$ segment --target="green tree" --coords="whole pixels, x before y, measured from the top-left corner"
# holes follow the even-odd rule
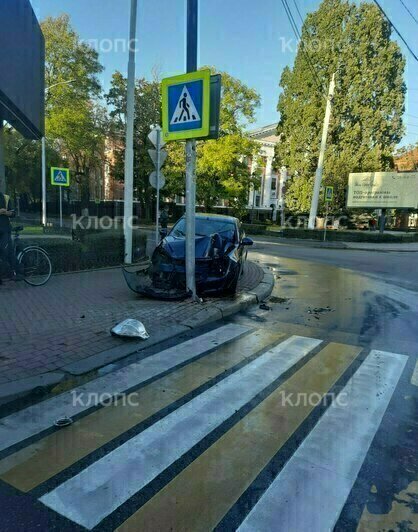
[[[90,194],[90,182],[93,170],[97,170],[104,162],[104,145],[107,123],[105,109],[97,102],[102,92],[98,77],[103,68],[98,59],[98,52],[81,40],[71,26],[68,15],[64,14],[56,18],[48,17],[41,24],[45,40],[46,118],[46,137],[49,145],[67,161],[73,171],[80,186],[82,206],[87,206]]]
[[[41,154],[40,143],[37,141],[27,140],[11,127],[6,127],[4,131],[6,174],[8,186],[8,192],[14,197],[15,203],[17,196],[25,195],[30,202],[36,202],[40,200],[41,194],[41,186],[40,182],[41,170]],[[47,146],[46,157],[48,161],[55,161],[60,165],[62,161],[59,154],[49,146]]]
[[[401,140],[404,130],[402,120],[406,88],[403,80],[405,60],[397,43],[391,40],[391,27],[375,5],[368,3],[355,4],[344,0],[324,0],[318,10],[308,15],[302,27],[302,39],[293,68],[286,67],[282,74],[280,84],[283,90],[279,98],[278,109],[280,113],[278,132],[281,136],[281,141],[276,150],[276,165],[286,164],[292,174],[297,170],[299,178],[287,185],[287,203],[297,212],[306,212],[309,208],[314,175],[317,165],[328,86],[332,74],[336,72],[336,85],[324,169],[324,184],[336,186],[337,206],[343,207],[344,192],[349,172],[386,170],[392,168],[395,145]]]
[[[147,150],[152,147],[148,139],[148,135],[152,126],[160,123],[161,104],[160,83],[155,73],[153,81],[149,81],[143,78],[136,80],[135,89],[134,145],[134,193],[141,203],[142,210],[146,218],[150,218],[152,201],[155,191],[149,184],[149,176],[154,167]],[[120,181],[124,180],[125,134],[126,112],[127,79],[118,71],[113,74],[109,92],[105,96],[106,100],[111,109],[110,114],[110,125],[109,132],[115,151],[115,161],[112,167],[112,175]]]

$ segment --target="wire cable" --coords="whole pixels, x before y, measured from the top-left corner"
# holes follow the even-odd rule
[[[415,21],[416,24],[418,24],[418,20],[410,10],[406,4],[405,4],[403,0],[400,0],[401,3],[406,10],[414,21]]]
[[[299,40],[301,44],[301,49],[304,55],[310,69],[312,73],[313,77],[318,89],[326,99],[327,97],[324,88],[321,82],[317,72],[305,47],[305,45],[302,39],[292,13],[288,4],[286,0],[281,0],[287,16],[293,31],[297,40]]]
[[[299,9],[298,5],[296,0],[293,0],[293,3],[295,7],[301,21],[301,22],[303,26],[304,20]]]
[[[418,58],[416,54],[413,51],[405,39],[399,31],[394,25],[391,20],[383,9],[378,1],[379,0],[374,0],[374,2],[387,20],[393,29],[397,34],[405,45],[410,53],[418,63]]]

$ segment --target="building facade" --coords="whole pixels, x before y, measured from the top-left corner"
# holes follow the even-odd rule
[[[280,139],[276,132],[277,128],[276,123],[250,131],[247,135],[261,146],[257,156],[251,162],[251,172],[261,174],[261,183],[259,188],[251,188],[248,200],[248,209],[255,211],[276,210],[280,206],[282,185],[283,177],[282,172],[276,172],[273,167],[273,163],[275,154],[275,146],[279,143]]]

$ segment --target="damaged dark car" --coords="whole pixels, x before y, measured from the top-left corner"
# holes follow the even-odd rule
[[[247,253],[247,247],[253,244],[252,240],[245,236],[238,219],[228,216],[209,214],[196,214],[195,240],[196,266],[196,287],[198,294],[203,294],[221,292],[231,294],[235,294]],[[158,290],[186,290],[185,271],[185,247],[186,221],[184,216],[178,220],[169,233],[159,244],[152,255],[152,286]]]

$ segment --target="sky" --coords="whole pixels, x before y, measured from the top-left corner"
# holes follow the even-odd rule
[[[255,128],[278,122],[277,105],[280,75],[286,65],[292,65],[297,51],[294,35],[280,0],[200,0],[199,15],[199,66],[212,65],[222,71],[226,71],[257,90],[261,97],[261,105],[257,112]],[[83,40],[90,42],[100,52],[100,60],[105,69],[101,77],[103,88],[107,90],[113,71],[118,70],[126,75],[128,51],[126,41],[129,34],[129,20],[130,0],[31,0],[38,19],[68,13],[74,28]],[[151,78],[153,69],[157,69],[161,77],[183,73],[185,69],[185,10],[186,0],[138,0],[136,71],[138,77]],[[394,33],[394,38],[398,39],[407,59],[406,78],[407,92],[405,123],[408,130],[401,144],[418,143],[418,65]],[[381,5],[418,56],[418,25],[403,7],[400,0],[380,0]],[[318,7],[320,0],[296,0],[302,16]],[[418,21],[418,5],[416,0],[403,0],[415,17]],[[289,2],[300,28],[294,0]]]

